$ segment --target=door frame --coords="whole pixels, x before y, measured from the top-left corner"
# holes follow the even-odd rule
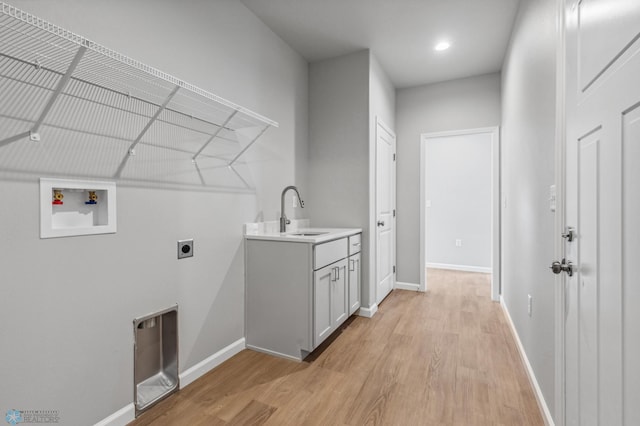
[[[421,134],[420,150],[420,278],[419,291],[426,292],[428,288],[426,272],[426,241],[427,237],[426,224],[426,168],[427,143],[430,139],[444,137],[461,136],[475,134],[491,134],[491,194],[491,233],[492,237],[491,246],[491,267],[492,271],[491,290],[491,297],[493,301],[499,301],[500,293],[500,267],[501,263],[500,240],[501,225],[500,198],[500,130],[499,126],[490,127],[439,132]]]
[[[388,133],[393,136],[393,152],[395,157],[397,146],[397,138],[395,132],[376,115],[376,123],[374,145],[375,156],[373,160],[375,165],[374,188],[374,192],[371,197],[372,207],[370,218],[371,239],[373,241],[375,261],[370,262],[370,271],[375,278],[375,280],[370,299],[377,309],[377,299],[378,285],[380,281],[378,274],[378,258],[379,248],[377,234],[377,194],[378,174],[377,165],[378,151],[377,147],[379,126]],[[392,226],[392,264],[393,269],[397,263],[396,257],[397,253],[396,247],[397,241],[397,227],[396,216],[394,213]],[[395,213],[397,207],[396,192],[396,162],[394,158],[391,174],[393,182],[391,186],[393,191],[392,198],[393,209]],[[396,271],[392,271],[392,277],[391,290],[395,289],[396,285]]]
[[[555,141],[555,163],[556,209],[554,223],[554,235],[561,236],[564,232],[566,221],[566,128],[566,90],[567,86],[566,65],[566,7],[570,7],[571,0],[557,0],[557,10],[556,77],[556,118]],[[554,354],[555,362],[554,385],[555,398],[554,402],[555,410],[554,421],[556,426],[564,426],[566,422],[565,415],[565,343],[565,296],[566,274],[557,274],[554,281],[555,289],[554,297],[555,301],[555,349]],[[563,238],[555,238],[554,249],[554,259],[561,259],[565,257],[565,244]]]

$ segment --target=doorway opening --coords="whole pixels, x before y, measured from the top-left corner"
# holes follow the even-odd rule
[[[421,134],[420,179],[420,264],[421,270],[420,291],[426,291],[428,287],[427,267],[486,273],[491,273],[491,299],[498,302],[500,293],[500,262],[499,131],[499,127]]]

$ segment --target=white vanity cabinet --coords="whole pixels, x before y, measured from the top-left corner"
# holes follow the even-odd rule
[[[302,360],[331,334],[356,310],[353,306],[360,303],[359,274],[354,278],[354,271],[350,271],[350,265],[360,267],[359,262],[350,262],[355,254],[349,244],[354,235],[359,235],[361,230],[355,229],[350,232],[343,232],[334,239],[305,237],[300,238],[284,235],[270,239],[262,236],[246,236],[245,243],[245,339],[248,348],[291,359]]]

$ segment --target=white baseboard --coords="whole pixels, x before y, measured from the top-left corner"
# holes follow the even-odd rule
[[[373,305],[368,308],[362,307],[359,309],[358,314],[360,316],[367,317],[365,318],[370,318],[374,316],[378,309],[378,305],[374,303]]]
[[[246,348],[245,338],[241,338],[195,365],[180,374],[179,373],[180,383],[180,389],[185,387],[233,356],[237,354]]]
[[[419,284],[412,283],[400,282],[396,281],[394,288],[397,289],[413,291],[419,291]]]
[[[181,389],[185,387],[214,368],[241,351],[246,347],[244,338],[242,338],[222,349],[179,375]],[[135,405],[132,403],[94,425],[95,426],[125,426],[129,423],[135,420]]]
[[[537,380],[520,339],[507,307],[502,296],[500,296],[500,303],[517,345],[520,356],[525,366],[529,380],[533,388],[539,408],[541,411],[546,426],[555,426],[552,416],[543,395]]]
[[[465,265],[444,264],[436,263],[427,263],[426,266],[427,268],[452,270],[469,272],[492,273],[492,268],[490,267],[471,266]]]
[[[135,420],[135,407],[133,403],[131,403],[104,419],[94,425],[95,426],[125,426],[129,423]]]

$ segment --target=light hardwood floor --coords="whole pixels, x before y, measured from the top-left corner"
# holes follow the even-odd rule
[[[303,362],[299,363],[245,350],[187,387],[163,401],[139,417],[132,425],[457,425],[544,425],[537,404],[500,305],[490,301],[489,275],[484,274],[435,270],[428,270],[429,293],[394,290],[381,304],[374,318],[353,317],[326,342]]]

